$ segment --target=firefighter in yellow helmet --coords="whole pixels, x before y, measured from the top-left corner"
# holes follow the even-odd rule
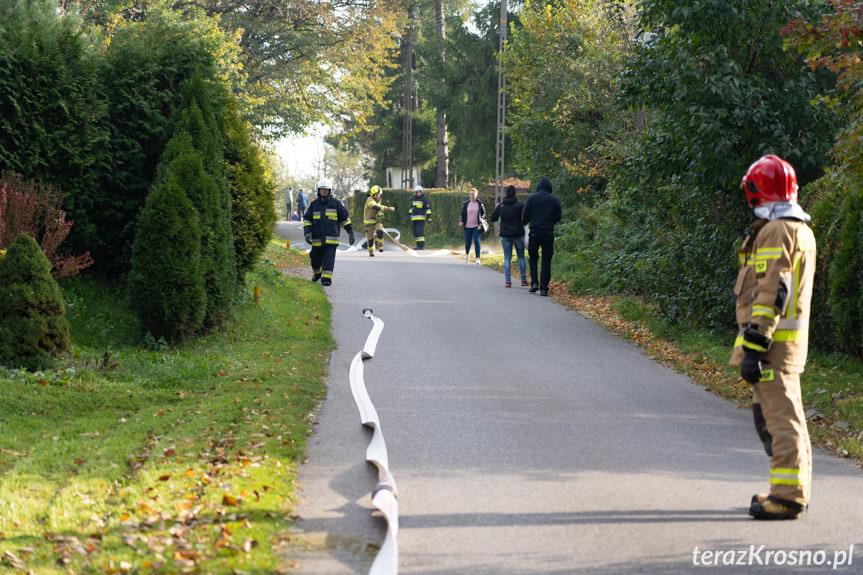
[[[806,509],[810,498],[812,457],[811,446],[801,395],[800,376],[804,369],[808,350],[808,326],[816,259],[816,243],[813,233],[806,223],[811,217],[798,205],[796,173],[789,163],[774,155],[767,155],[752,164],[743,178],[742,185],[748,203],[757,218],[739,251],[740,269],[734,290],[736,298],[736,318],[740,328],[729,364],[740,367],[742,379],[753,385],[753,413],[756,430],[770,459],[769,494],[759,493],[752,497],[749,514],[757,519],[794,519]]]
[[[382,192],[379,186],[375,185],[370,188],[368,193],[368,197],[365,204],[363,220],[369,256],[374,257],[375,248],[378,252],[383,252],[383,220],[385,211],[392,211],[396,209],[390,206],[386,206],[381,203],[381,198]]]

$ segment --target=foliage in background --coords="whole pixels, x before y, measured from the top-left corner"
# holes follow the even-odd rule
[[[657,35],[637,50],[621,81],[621,104],[631,109],[647,108],[658,113],[649,125],[633,159],[624,165],[628,182],[646,187],[679,181],[699,194],[722,190],[736,193],[747,166],[766,153],[776,153],[794,165],[801,186],[821,176],[839,119],[827,106],[812,106],[815,96],[833,84],[833,74],[810,71],[799,54],[784,50],[781,28],[801,10],[812,12],[822,8],[816,4],[777,3],[766,0],[712,0],[689,7],[669,0],[649,0],[641,3],[641,25]],[[741,202],[740,213],[748,209]]]
[[[465,24],[464,7],[449,3],[446,10],[454,13],[445,19],[446,38],[443,42],[435,30],[435,11],[431,2],[414,5],[416,17],[413,32],[414,52],[413,67],[415,108],[412,114],[412,153],[414,166],[421,170],[421,184],[428,187],[436,187],[437,140],[436,117],[441,112],[446,115],[448,128],[450,184],[466,179],[478,184],[493,179],[495,168],[495,147],[497,103],[499,4],[494,2],[472,14],[477,31]],[[374,120],[366,126],[348,125],[349,139],[372,159],[370,180],[396,187],[403,186],[401,181],[386,182],[384,172],[387,167],[400,168],[405,161],[403,146],[405,108],[404,95],[406,43],[403,37],[388,73],[388,90],[383,101],[375,107]],[[519,18],[514,13],[511,20],[517,24]]]
[[[374,182],[370,183],[366,187],[366,171],[368,159],[361,153],[356,145],[346,143],[341,143],[335,138],[327,137],[324,149],[324,156],[322,162],[325,167],[327,177],[333,185],[333,192],[336,197],[344,197],[355,192],[366,193],[368,189]]]
[[[860,190],[863,179],[863,157],[859,144],[863,129],[863,50],[860,45],[863,33],[859,2],[836,0],[826,7],[820,17],[802,14],[784,28],[787,44],[803,55],[811,70],[829,70],[836,75],[835,89],[822,91],[815,100],[842,113],[844,124],[837,137],[832,151],[837,163],[830,174],[818,183],[811,200],[816,238],[819,242],[819,256],[818,309],[816,337],[830,347],[858,357],[863,356],[863,248],[863,195]]]
[[[250,125],[240,117],[235,104],[232,100],[221,118],[222,130],[225,136],[225,159],[227,163],[227,176],[231,192],[231,203],[230,222],[233,235],[237,281],[242,285],[246,274],[252,270],[259,259],[269,239],[276,220],[276,213],[273,203],[276,185],[264,154],[254,141]]]
[[[433,30],[433,21],[423,20],[422,42],[418,48],[421,66],[416,71],[421,98],[434,108],[446,114],[449,140],[449,182],[465,180],[479,184],[493,179],[495,174],[497,109],[498,105],[497,91],[499,70],[498,61],[500,17],[500,2],[491,2],[472,14],[474,27],[470,27],[462,18],[456,15],[446,19],[446,38],[443,42]],[[518,26],[518,16],[510,12],[507,20],[514,26]],[[505,154],[512,151],[511,139],[505,139]]]
[[[845,123],[836,140],[833,151],[843,171],[851,172],[856,179],[863,180],[863,155],[859,143],[863,133],[863,67],[861,43],[863,39],[863,21],[860,17],[860,2],[851,0],[832,0],[816,13],[800,13],[782,29],[789,47],[794,47],[806,57],[806,62],[812,71],[827,69],[836,75],[836,90],[825,91],[818,94],[818,100],[841,111],[844,116]]]
[[[572,266],[567,278],[581,290],[610,291],[646,297],[672,322],[694,322],[708,329],[732,330],[733,308],[730,293],[736,268],[736,247],[752,217],[739,190],[740,179],[749,164],[765,153],[773,151],[794,164],[801,186],[819,176],[829,160],[828,153],[839,118],[825,106],[810,105],[815,95],[832,84],[829,75],[812,72],[798,55],[784,51],[779,29],[793,17],[797,6],[763,0],[712,0],[691,5],[665,0],[647,0],[640,3],[640,25],[654,35],[633,46],[633,55],[621,77],[619,105],[645,115],[644,129],[637,144],[621,149],[617,156],[622,160],[612,174],[606,198],[577,210],[561,241],[563,256]]]
[[[522,29],[514,29],[504,56],[510,100],[508,111],[510,125],[507,132],[514,142],[514,161],[520,173],[533,178],[547,176],[558,182],[558,190],[604,191],[611,169],[619,160],[621,143],[632,139],[633,116],[615,107],[616,78],[622,72],[631,48],[634,24],[631,3],[615,11],[603,0],[578,1],[569,0],[554,4],[527,4],[521,15]]]
[[[199,3],[171,3],[172,9],[192,20],[204,16],[217,22],[225,34],[235,38],[241,54],[239,62],[245,78],[234,94],[239,98],[244,118],[256,126],[258,133],[274,138],[300,133],[313,124],[320,122],[338,125],[349,119],[359,125],[364,125],[371,109],[385,93],[387,80],[384,74],[394,42],[390,35],[397,28],[401,12],[399,4],[390,0],[315,2],[267,0],[251,4],[237,0],[210,0]],[[150,3],[137,1],[132,4],[149,17]]]
[[[55,365],[55,357],[70,346],[69,325],[65,317],[65,308],[63,298],[56,281],[51,274],[51,265],[34,239],[23,232],[10,246],[0,261],[0,361],[0,365],[31,370],[47,369]]]
[[[69,212],[77,223],[70,240],[91,250],[99,268],[117,273],[128,270],[132,244],[135,234],[135,217],[142,206],[154,180],[165,146],[173,134],[184,100],[184,85],[198,72],[205,80],[230,82],[236,56],[229,39],[222,34],[214,21],[206,18],[185,21],[168,10],[152,10],[146,21],[131,23],[116,31],[104,51],[101,78],[108,101],[111,124],[112,165],[98,185],[83,191],[73,198],[75,209],[69,208]]]
[[[73,16],[58,18],[56,14],[57,2],[17,0],[0,13],[0,170],[21,174],[25,180],[36,180],[43,185],[63,190],[66,211],[76,223],[72,236],[92,234],[93,230],[87,216],[91,206],[80,199],[100,189],[100,175],[109,169],[111,162],[109,112],[106,106],[104,86],[100,78],[98,56],[89,46],[90,38],[81,31],[77,18]],[[69,246],[72,252],[97,252],[84,242]]]
[[[62,210],[62,195],[59,189],[42,185],[32,180],[26,182],[20,174],[1,172],[0,177],[0,249],[6,249],[23,232],[38,242],[42,251],[51,263],[53,276],[57,279],[77,274],[91,265],[93,261],[88,252],[78,256],[56,252],[68,235],[74,222],[65,220],[66,213]]]

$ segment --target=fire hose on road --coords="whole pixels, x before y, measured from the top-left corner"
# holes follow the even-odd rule
[[[388,525],[386,537],[369,571],[369,575],[389,575],[398,573],[398,549],[396,537],[398,532],[398,502],[395,482],[388,469],[388,454],[378,415],[366,389],[363,376],[363,361],[374,356],[378,339],[384,327],[383,321],[375,316],[371,308],[367,307],[363,309],[363,315],[374,323],[362,349],[352,360],[349,377],[352,395],[360,413],[361,423],[373,430],[373,436],[366,450],[366,460],[375,465],[378,471],[378,480],[372,495],[372,503],[384,516]]]

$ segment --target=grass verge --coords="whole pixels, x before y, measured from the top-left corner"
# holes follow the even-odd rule
[[[696,383],[744,408],[751,408],[751,386],[740,379],[738,371],[727,365],[733,334],[725,337],[690,330],[685,332],[667,325],[642,301],[630,297],[582,296],[571,293],[566,284],[552,282],[550,293],[556,300],[592,319],[620,337],[638,345],[653,359],[688,376]],[[838,354],[811,352],[800,384],[811,437],[814,444],[863,464],[863,362]],[[483,265],[502,271],[503,257],[495,254],[483,257]],[[513,263],[512,274],[517,277],[518,266]]]
[[[121,290],[78,278],[62,284],[72,330],[73,350],[55,371],[32,373],[0,368],[0,573],[59,574],[277,573],[291,566],[284,551],[289,541],[297,465],[303,460],[317,407],[324,396],[327,359],[334,345],[330,332],[330,306],[322,290],[311,282],[284,276],[281,269],[307,264],[306,254],[271,243],[258,269],[247,277],[248,287],[261,289],[257,305],[251,291],[240,294],[234,318],[225,330],[176,348],[138,336],[134,319],[122,303]]]

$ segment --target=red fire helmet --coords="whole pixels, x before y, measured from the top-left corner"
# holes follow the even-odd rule
[[[748,169],[742,180],[742,185],[749,206],[753,208],[760,204],[778,201],[797,201],[798,186],[794,169],[788,162],[774,155],[765,155],[752,164]]]

